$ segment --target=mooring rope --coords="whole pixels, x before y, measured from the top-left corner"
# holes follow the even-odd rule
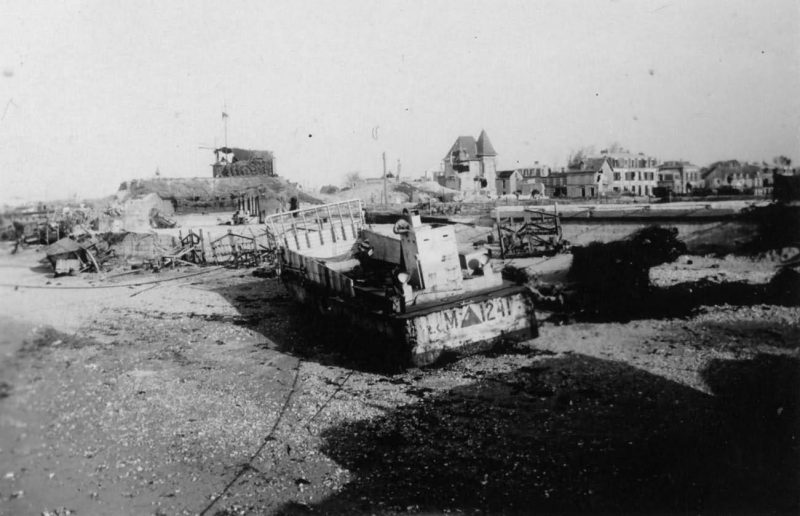
[[[253,461],[259,456],[266,446],[269,441],[273,440],[273,436],[283,417],[297,388],[302,360],[297,357],[297,363],[294,369],[295,373],[291,387],[277,416],[269,432],[263,439],[260,445],[247,461],[241,465],[239,470],[233,478],[228,482],[220,493],[214,497],[204,509],[198,515],[204,516],[241,477],[249,470],[254,469],[252,465]]]
[[[34,289],[57,290],[90,290],[116,288],[132,287],[162,283],[187,278],[218,271],[226,267],[221,266],[207,269],[197,272],[187,274],[170,278],[163,278],[135,283],[113,284],[95,285],[97,286],[85,285],[80,286],[74,285],[63,286],[47,285],[27,285],[8,283],[0,283],[0,287],[19,289]]]

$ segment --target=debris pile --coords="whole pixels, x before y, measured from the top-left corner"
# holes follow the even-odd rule
[[[274,257],[274,251],[267,245],[267,233],[257,235],[251,231],[251,236],[241,235],[228,230],[228,233],[210,242],[211,252],[215,264],[236,268],[245,267],[259,267],[266,263],[268,268]]]
[[[524,212],[507,215],[501,215],[498,211],[496,219],[496,224],[501,257],[549,256],[563,252],[568,252],[570,244],[563,236],[559,214],[538,210],[525,210]]]
[[[69,237],[65,237],[44,248],[45,260],[50,263],[54,270],[55,276],[64,275],[70,275],[80,272],[102,272],[102,265],[115,257],[115,253],[105,240],[96,237],[88,233],[82,233]]]

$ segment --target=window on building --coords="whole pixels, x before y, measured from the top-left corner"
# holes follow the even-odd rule
[[[615,181],[617,181],[621,180],[621,173],[617,172],[614,172],[614,176],[613,176]]]

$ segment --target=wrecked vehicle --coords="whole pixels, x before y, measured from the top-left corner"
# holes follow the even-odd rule
[[[489,348],[499,339],[528,339],[538,335],[532,296],[526,287],[506,281],[491,266],[488,250],[471,246],[459,247],[453,226],[424,224],[415,212],[396,225],[365,226],[362,201],[353,200],[276,214],[265,218],[270,243],[281,257],[281,277],[292,296],[335,322],[356,329],[356,333],[387,356],[402,363],[422,366],[430,364],[447,354],[463,354]]]
[[[53,268],[55,276],[70,275],[92,269],[96,271],[100,271],[100,268],[91,252],[88,248],[72,239],[65,237],[55,242],[44,249],[48,261]]]

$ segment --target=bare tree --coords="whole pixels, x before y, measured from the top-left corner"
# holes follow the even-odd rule
[[[569,154],[568,161],[568,168],[579,168],[581,163],[585,162],[590,156],[594,154],[594,146],[585,146],[575,150],[574,150]]]
[[[789,168],[791,165],[792,160],[789,158],[783,155],[779,156],[778,156],[773,159],[773,163],[778,166],[784,168]]]
[[[345,177],[346,186],[353,187],[361,181],[361,173],[358,171],[352,171],[347,173]]]

